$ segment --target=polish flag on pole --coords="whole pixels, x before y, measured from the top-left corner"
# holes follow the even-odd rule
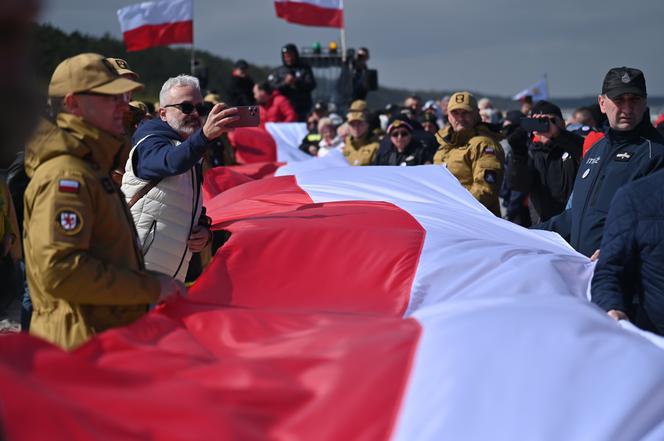
[[[274,4],[277,16],[291,23],[312,26],[340,28],[344,28],[343,17],[343,0],[275,0]]]
[[[145,2],[128,6],[120,9],[117,12],[127,51],[138,51],[152,47],[183,43],[193,43],[193,5],[192,0],[160,0],[162,1]]]

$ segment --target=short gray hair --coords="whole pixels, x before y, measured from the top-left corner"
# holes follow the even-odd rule
[[[193,76],[184,74],[181,74],[176,77],[172,77],[167,80],[163,85],[160,92],[159,97],[160,105],[168,100],[168,94],[170,90],[176,87],[181,87],[188,86],[198,90],[200,93],[200,84],[198,78]]]

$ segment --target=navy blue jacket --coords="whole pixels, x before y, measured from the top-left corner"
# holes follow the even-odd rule
[[[180,135],[164,121],[157,118],[143,122],[137,129],[132,138],[132,145],[136,146],[139,141],[147,136],[134,151],[132,158],[133,169],[136,176],[145,180],[159,179],[184,173],[196,165],[206,151],[209,142],[200,128],[177,147],[172,146],[171,140],[181,141]]]
[[[651,124],[647,112],[642,121],[633,131],[621,132],[610,129],[606,132],[606,136],[595,144],[587,153],[580,164],[573,189],[571,207],[546,222],[537,225],[532,228],[544,229],[558,232],[564,238],[580,253],[590,256],[599,248],[606,219],[612,199],[618,189],[625,184],[664,168],[664,139]]]
[[[600,256],[592,282],[592,301],[607,311],[614,309],[625,312],[636,325],[664,335],[664,191],[664,170],[658,172],[622,187],[616,194],[609,211],[602,241]]]

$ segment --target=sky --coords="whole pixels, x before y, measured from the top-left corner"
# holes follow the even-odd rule
[[[612,67],[626,65],[644,70],[650,96],[664,96],[664,0],[344,0],[347,47],[369,47],[371,55],[369,66],[378,69],[380,85],[415,90],[470,90],[490,95],[511,96],[547,75],[551,97],[576,97],[599,94],[604,73]],[[280,64],[280,46],[291,41],[301,47],[319,41],[324,45],[333,40],[339,41],[340,31],[290,24],[277,18],[271,0],[194,0],[194,37],[196,47],[232,59],[243,58],[254,64],[275,66]],[[76,30],[88,34],[121,36],[116,9],[137,2],[130,0],[46,0],[40,21],[70,32]]]

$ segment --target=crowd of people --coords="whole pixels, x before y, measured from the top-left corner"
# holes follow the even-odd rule
[[[316,84],[311,68],[301,61],[297,48],[290,43],[282,48],[282,64],[263,81],[255,83],[244,60],[236,62],[226,92],[228,104],[215,92],[204,93],[196,76],[182,75],[164,80],[157,105],[132,100],[132,94],[142,89],[140,76],[123,60],[86,52],[59,63],[50,80],[48,109],[0,189],[0,228],[5,286],[13,286],[23,294],[22,328],[64,348],[74,348],[98,332],[135,321],[153,305],[185,293],[184,285],[209,258],[211,245],[224,241],[212,233],[201,195],[202,178],[207,168],[234,165],[235,156],[227,134],[239,117],[237,105],[259,105],[261,122],[305,122],[308,132],[299,149],[315,158],[338,152],[353,166],[416,166],[430,164],[444,166],[492,214],[526,227],[556,231],[581,253],[598,261],[592,285],[592,300],[614,318],[630,320],[642,328],[664,335],[664,288],[659,269],[664,262],[664,197],[656,190],[664,177],[664,137],[652,124],[648,109],[645,76],[638,69],[623,67],[611,69],[604,78],[597,105],[576,109],[566,121],[560,108],[553,102],[524,99],[519,110],[504,111],[464,90],[425,104],[416,94],[376,112],[368,107],[365,89],[344,109],[310,99]],[[20,262],[19,277],[10,280],[12,266]],[[366,64],[368,50],[357,51]]]

